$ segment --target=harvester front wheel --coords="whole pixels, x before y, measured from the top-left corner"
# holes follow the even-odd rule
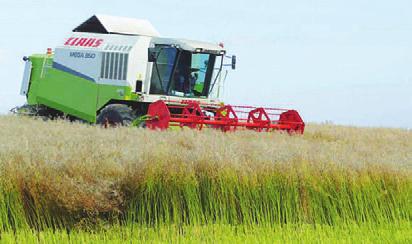
[[[132,123],[135,118],[136,117],[134,112],[131,107],[128,106],[123,104],[111,104],[103,108],[97,117],[97,119],[96,123],[101,125],[105,127],[128,126]]]

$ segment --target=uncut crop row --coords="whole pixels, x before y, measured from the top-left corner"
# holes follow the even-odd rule
[[[225,133],[214,131],[178,131],[156,132],[133,128],[102,129],[97,127],[60,121],[45,122],[26,118],[8,116],[0,118],[0,225],[3,231],[90,228],[104,224],[123,226],[133,224],[150,227],[175,225],[180,226],[220,225],[229,226],[278,226],[302,224],[335,226],[343,224],[373,224],[410,223],[412,216],[412,133],[405,130],[395,129],[365,129],[327,125],[310,125],[303,137],[277,133],[259,133],[248,131]]]

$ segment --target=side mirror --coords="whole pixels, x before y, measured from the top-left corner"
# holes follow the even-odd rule
[[[156,48],[149,48],[148,51],[148,62],[156,62],[158,53],[157,52],[155,49]]]
[[[235,70],[236,68],[236,55],[233,55],[232,58],[231,64],[232,70]]]

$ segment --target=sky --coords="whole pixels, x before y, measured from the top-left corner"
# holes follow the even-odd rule
[[[282,1],[278,0],[248,1],[237,0],[187,1],[182,0],[122,1],[93,0],[89,1],[72,1],[32,0],[9,1],[0,0],[0,25],[2,33],[0,37],[0,113],[6,113],[11,108],[24,103],[26,99],[18,94],[24,67],[23,56],[35,53],[44,53],[48,47],[56,47],[68,36],[72,29],[94,14],[103,14],[146,19],[150,21],[163,36],[207,41],[216,43],[223,42],[229,54],[237,54],[237,69],[230,72],[225,85],[224,101],[231,104],[284,107],[298,110],[306,122],[330,122],[336,124],[373,127],[391,127],[412,128],[412,13],[412,1],[402,0],[385,1],[381,0],[298,0]]]

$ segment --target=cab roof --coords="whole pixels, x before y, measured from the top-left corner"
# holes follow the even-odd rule
[[[204,52],[218,54],[223,54],[226,52],[223,47],[222,47],[218,44],[211,43],[207,42],[191,40],[186,39],[170,38],[164,38],[158,37],[153,39],[156,44],[158,44],[173,45],[182,49],[185,50],[193,52]]]

